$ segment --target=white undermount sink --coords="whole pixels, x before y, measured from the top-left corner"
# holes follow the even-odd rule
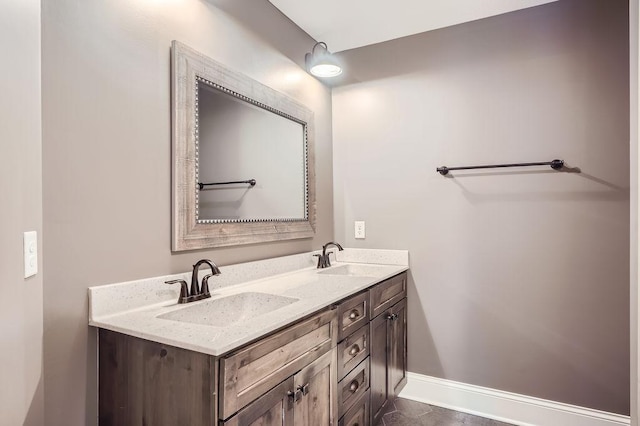
[[[317,271],[319,274],[328,275],[354,276],[369,277],[378,277],[385,274],[387,268],[380,266],[364,264],[346,264],[342,265],[338,265]]]
[[[156,318],[218,327],[226,327],[247,319],[252,318],[269,313],[298,301],[300,299],[257,292],[244,292],[217,299],[213,299],[197,302],[192,305],[186,305],[182,308],[158,316]]]

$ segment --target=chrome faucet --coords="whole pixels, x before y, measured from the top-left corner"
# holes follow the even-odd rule
[[[191,281],[191,287],[189,292],[186,281],[181,279],[166,281],[165,284],[174,284],[179,283],[181,286],[181,290],[178,302],[180,304],[187,303],[212,297],[211,296],[208,286],[208,280],[213,276],[221,273],[218,267],[211,261],[207,259],[202,259],[193,266]],[[211,268],[211,274],[208,274],[203,277],[201,286],[198,286],[198,274],[200,267],[204,264]]]
[[[329,242],[322,247],[322,254],[313,255],[318,257],[318,261],[317,268],[320,269],[326,268],[331,266],[330,259],[329,255],[334,252],[328,252],[326,251],[329,246],[332,245],[338,248],[339,251],[344,251],[343,247],[339,244],[335,242]]]

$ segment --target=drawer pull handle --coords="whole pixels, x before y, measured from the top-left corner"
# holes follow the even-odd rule
[[[357,355],[360,351],[359,345],[358,344],[354,344],[350,350],[349,353],[349,355],[353,357],[353,356]]]
[[[360,317],[360,314],[358,310],[355,309],[351,311],[348,317],[351,321],[355,321],[356,319]]]
[[[349,390],[353,393],[354,393],[358,390],[359,386],[359,382],[356,380],[355,380],[350,383]]]

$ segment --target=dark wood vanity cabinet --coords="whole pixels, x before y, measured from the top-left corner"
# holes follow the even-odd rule
[[[367,426],[376,424],[387,401],[394,398],[406,382],[407,352],[406,321],[406,273],[402,273],[368,289],[223,356],[217,357],[154,342],[103,329],[99,329],[99,426],[291,426]]]

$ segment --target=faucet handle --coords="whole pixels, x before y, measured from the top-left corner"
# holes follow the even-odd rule
[[[201,288],[200,293],[201,294],[203,298],[210,297],[210,293],[208,285],[208,280],[215,274],[209,274],[205,276],[204,276],[202,280]]]
[[[331,266],[330,255],[331,254],[335,254],[335,252],[334,251],[330,251],[326,253],[326,260],[325,258],[326,263],[326,267],[330,267]]]
[[[178,303],[186,303],[187,300],[189,296],[188,289],[186,281],[181,279],[179,279],[175,280],[165,281],[166,284],[170,284],[170,285],[179,283],[181,286],[180,294],[179,298]]]

